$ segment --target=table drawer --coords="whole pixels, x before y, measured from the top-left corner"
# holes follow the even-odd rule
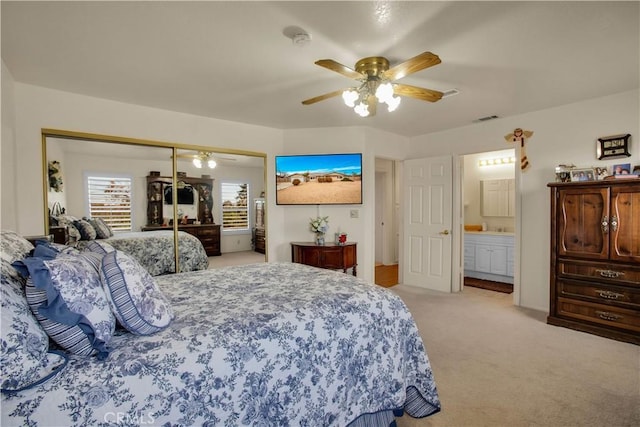
[[[615,283],[633,286],[640,288],[640,266],[626,265],[620,265],[607,263],[570,261],[559,260],[557,266],[557,272],[558,276],[563,277],[581,279],[609,283]]]
[[[217,227],[205,227],[198,229],[198,235],[201,236],[215,236],[219,235],[219,228]]]
[[[606,304],[612,304],[631,309],[640,311],[640,289],[596,284],[589,282],[582,282],[567,280],[557,280],[557,291],[559,297],[574,298],[583,298],[591,301],[595,303]]]
[[[565,298],[559,298],[557,309],[560,316],[592,322],[610,327],[614,327],[640,333],[640,312],[622,308]]]

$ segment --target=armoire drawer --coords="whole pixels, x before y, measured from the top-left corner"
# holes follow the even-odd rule
[[[559,298],[557,307],[558,315],[561,316],[595,323],[612,327],[629,330],[635,333],[640,333],[640,312],[623,308],[564,298]]]
[[[559,277],[582,279],[593,281],[603,281],[607,283],[617,283],[623,285],[634,286],[640,289],[640,266],[611,264],[612,263],[600,263],[591,261],[563,260],[559,260],[557,264],[557,272]]]
[[[557,280],[557,293],[558,297],[573,298],[582,298],[597,303],[614,305],[640,311],[640,289],[599,284],[591,282],[591,283],[568,280]]]

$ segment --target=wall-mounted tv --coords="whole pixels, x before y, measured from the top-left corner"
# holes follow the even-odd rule
[[[276,205],[316,205],[339,204],[362,204],[362,155],[358,153],[287,155],[275,157],[276,183]]]
[[[178,187],[177,194],[177,204],[183,204],[194,205],[194,188],[190,185],[186,184]],[[173,204],[173,196],[172,185],[166,185],[164,191],[164,204]]]

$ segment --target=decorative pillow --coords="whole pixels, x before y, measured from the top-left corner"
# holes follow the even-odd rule
[[[93,226],[87,221],[83,219],[77,221],[75,220],[74,225],[79,231],[81,236],[81,240],[93,240],[97,237],[97,233]]]
[[[38,385],[50,378],[66,366],[66,357],[62,355],[49,353],[49,338],[38,322],[29,308],[24,292],[25,280],[10,263],[22,259],[33,247],[31,243],[14,232],[8,231],[1,231],[0,244],[2,250],[0,284],[1,321],[0,350],[0,358],[2,365],[0,376],[0,388],[3,393],[17,392]]]
[[[7,230],[2,230],[0,233],[0,257],[3,261],[0,273],[3,276],[7,275],[15,279],[22,281],[22,278],[15,268],[11,264],[15,261],[20,260],[27,256],[34,247],[30,242],[13,231]]]
[[[101,239],[105,239],[113,236],[113,232],[103,219],[98,217],[88,219],[88,221],[94,228],[97,234],[96,238]]]
[[[107,347],[115,328],[115,321],[95,267],[82,256],[59,254],[56,258],[50,259],[42,257],[27,258],[14,264],[23,274],[29,276],[26,286],[27,301],[36,318],[50,337],[63,348],[72,353],[87,356],[96,354],[100,360],[106,358],[109,352]]]
[[[63,354],[55,353],[49,353],[49,339],[29,309],[21,286],[9,283],[10,279],[3,274],[0,285],[1,307],[1,322],[0,355],[2,362],[2,368],[0,376],[1,392],[6,393],[16,392],[33,387],[46,381],[66,366],[67,358]]]
[[[102,267],[100,271],[100,277],[113,312],[121,325],[130,332],[140,335],[149,335],[160,331],[168,326],[173,319],[174,315],[169,303],[158,287],[154,278],[135,259],[121,251],[117,250],[105,255],[102,261]]]
[[[102,255],[106,255],[107,253],[114,252],[116,249],[108,243],[94,240],[86,244],[85,251],[89,251],[97,253]]]
[[[57,218],[59,225],[68,227],[67,228],[70,242],[75,242],[80,241],[82,237],[80,231],[74,226],[74,221],[68,219],[67,220],[68,216],[60,216]]]
[[[42,250],[38,248],[46,248],[53,251],[57,254],[61,253],[64,254],[76,255],[80,253],[80,252],[77,248],[57,243],[44,240],[37,240],[35,244],[36,246],[33,256],[40,257],[39,251]]]

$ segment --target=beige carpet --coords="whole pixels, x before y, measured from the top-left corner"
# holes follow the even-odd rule
[[[265,262],[265,255],[254,251],[240,251],[236,252],[232,252],[224,253],[220,256],[209,256],[209,269],[218,268],[231,265],[238,265]]]
[[[442,403],[442,412],[418,421],[406,415],[397,419],[398,427],[455,426],[543,426],[547,427],[592,426],[640,426],[640,347],[546,324],[546,313],[514,307],[511,303],[512,295],[468,287],[462,293],[448,294],[428,291],[404,285],[389,288],[403,299],[413,314],[427,348]]]

